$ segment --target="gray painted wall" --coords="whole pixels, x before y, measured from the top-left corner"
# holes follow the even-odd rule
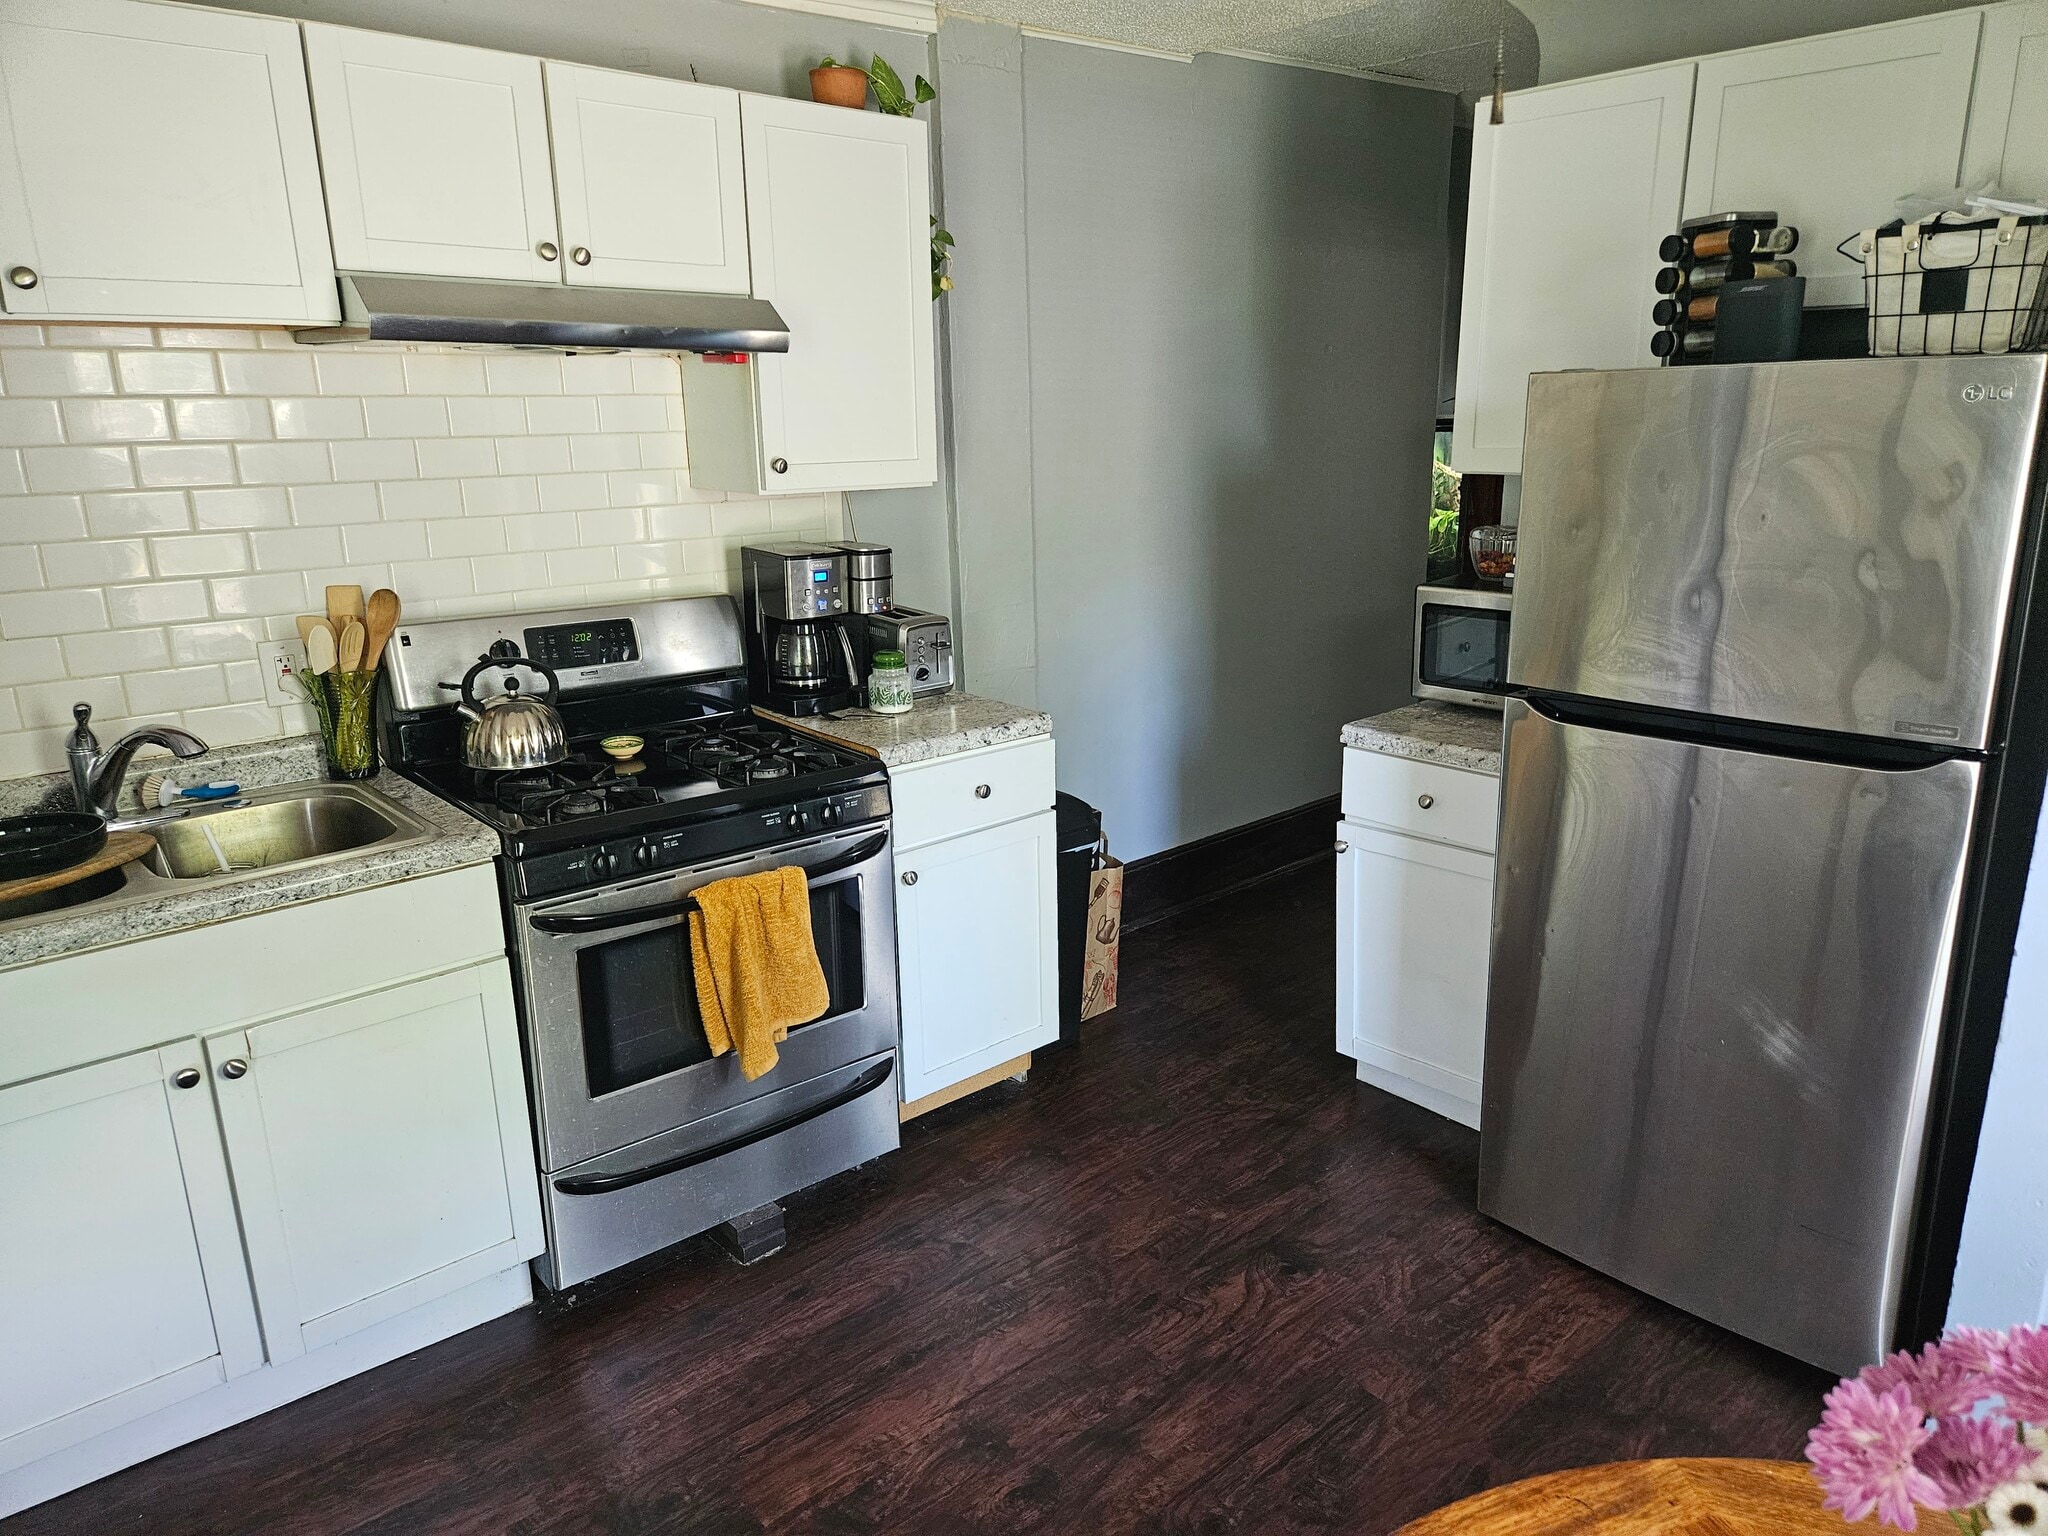
[[[1405,700],[1412,589],[1421,576],[1443,296],[1452,97],[1211,54],[1190,64],[1028,36],[1022,45],[1037,700],[1054,714],[1062,786],[1101,806],[1119,852],[1137,858],[1310,802],[1338,788],[1340,723]],[[977,513],[962,493],[961,545]]]

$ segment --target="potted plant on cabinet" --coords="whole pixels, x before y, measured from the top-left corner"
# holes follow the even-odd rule
[[[839,63],[828,54],[810,73],[812,98],[817,103],[862,109],[871,87],[880,110],[887,115],[911,116],[919,105],[936,99],[936,90],[922,74],[915,77],[914,86],[907,88],[889,62],[877,55],[866,70]]]
[[[857,67],[839,64],[829,55],[809,74],[813,102],[858,110],[864,108],[869,85],[867,72]]]

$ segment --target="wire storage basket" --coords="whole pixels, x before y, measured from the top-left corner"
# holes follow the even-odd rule
[[[1871,355],[1967,355],[2048,349],[2048,217],[2008,215],[1960,222],[1906,223],[1899,221],[1853,236],[1838,249],[1862,263]]]

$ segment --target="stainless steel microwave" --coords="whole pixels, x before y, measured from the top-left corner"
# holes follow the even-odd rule
[[[1447,585],[1424,585],[1417,589],[1411,687],[1415,697],[1495,709],[1501,709],[1506,688],[1509,631],[1513,599],[1510,591]]]

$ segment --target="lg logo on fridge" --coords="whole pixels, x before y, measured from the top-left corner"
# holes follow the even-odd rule
[[[2014,398],[2014,387],[2009,385],[1993,385],[1973,383],[1964,387],[1960,396],[1966,403],[1978,403],[1988,401],[2009,401]]]

